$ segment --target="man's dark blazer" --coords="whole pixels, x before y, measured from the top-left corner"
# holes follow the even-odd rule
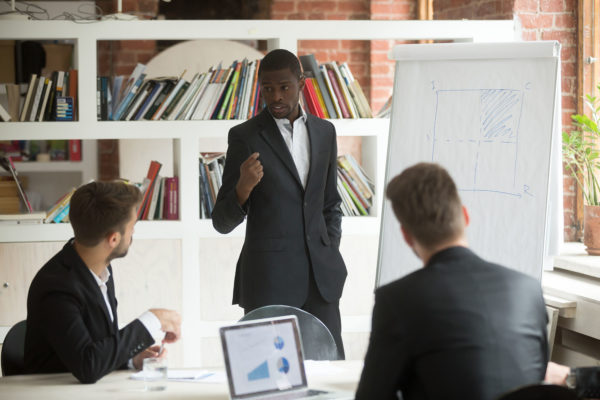
[[[547,364],[547,317],[540,282],[517,271],[484,261],[465,247],[452,247],[435,254],[424,268],[378,289],[374,308],[370,341],[356,399],[396,399],[396,392],[401,390],[404,400],[438,399],[491,400],[503,393],[521,385],[541,382],[544,378]]]
[[[316,283],[321,294],[327,302],[335,301],[340,298],[347,273],[345,265],[338,249],[341,235],[341,200],[337,191],[337,152],[335,128],[331,123],[308,114],[306,124],[310,142],[310,167],[305,190],[302,185],[292,157],[276,124],[269,112],[265,109],[257,116],[231,129],[228,138],[228,146],[222,184],[212,214],[213,225],[218,232],[229,233],[247,217],[245,241],[237,265],[234,287],[233,303],[249,309],[271,304],[284,304],[301,307],[307,298],[310,266],[313,270]],[[252,192],[243,208],[238,204],[235,187],[240,175],[240,166],[253,152],[257,152],[265,175]]]
[[[71,372],[81,383],[92,383],[114,370],[126,366],[129,359],[153,344],[154,340],[140,321],[136,319],[120,330],[118,329],[117,308],[111,266],[107,267],[112,274],[107,283],[108,295],[114,319],[111,323],[107,307],[99,287],[88,269],[75,250],[72,239],[51,259],[42,268],[35,276],[29,290],[27,304],[27,324],[25,344],[25,367],[27,373],[40,373]]]

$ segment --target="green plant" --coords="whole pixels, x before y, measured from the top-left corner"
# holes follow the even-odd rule
[[[594,96],[588,94],[586,97],[585,105],[591,109],[591,118],[586,115],[576,114],[572,115],[573,123],[578,129],[568,133],[563,131],[563,159],[566,169],[576,180],[578,185],[582,191],[585,201],[589,205],[600,205],[600,184],[598,178],[598,173],[600,173],[600,132],[599,128],[600,108],[600,99]],[[600,84],[598,88],[600,91]]]

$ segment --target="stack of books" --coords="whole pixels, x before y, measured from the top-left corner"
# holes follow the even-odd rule
[[[179,220],[179,184],[178,177],[161,177],[159,174],[162,164],[157,161],[151,161],[147,174],[142,183],[138,185],[143,194],[142,199],[142,203],[138,209],[138,220]]]
[[[218,192],[222,184],[222,177],[225,160],[225,153],[201,153],[199,163],[199,185],[200,207],[200,217],[204,219],[211,218],[211,214],[215,203]]]
[[[338,192],[342,200],[341,208],[344,216],[368,216],[373,203],[374,191],[374,185],[371,179],[368,177],[352,155],[346,154],[338,157],[338,168],[337,172],[338,176],[337,184]]]
[[[372,111],[359,83],[354,78],[346,62],[338,64],[334,61],[318,65],[313,54],[299,56],[306,79],[306,83],[303,92],[304,104],[306,109],[313,114],[322,118],[372,118]]]
[[[138,64],[131,75],[126,79],[122,76],[115,77],[110,86],[108,77],[97,77],[97,120],[186,120],[243,119],[251,118],[260,112],[260,99],[257,75],[260,60],[252,61],[245,60],[235,61],[228,67],[224,68],[220,65],[205,72],[195,74],[188,80],[185,71],[179,78],[173,77],[147,79],[144,64]]]
[[[74,69],[67,71],[54,71],[48,76],[40,76],[32,74],[27,85],[23,85],[27,91],[21,96],[19,84],[0,84],[0,120],[7,121],[35,122],[44,121],[72,121],[77,120],[77,98],[78,70]]]

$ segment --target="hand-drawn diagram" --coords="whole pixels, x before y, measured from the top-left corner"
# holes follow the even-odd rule
[[[464,89],[462,90],[436,90],[436,99],[432,148],[432,161],[445,165],[452,165],[456,168],[454,176],[459,190],[463,191],[492,192],[521,197],[521,193],[516,184],[519,129],[523,100],[523,91],[513,89]]]

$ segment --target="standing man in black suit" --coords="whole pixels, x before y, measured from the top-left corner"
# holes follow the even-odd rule
[[[435,164],[421,163],[407,169],[389,183],[387,192],[405,241],[423,262],[423,268],[376,290],[370,341],[356,399],[397,399],[397,392],[401,392],[404,400],[439,399],[490,400],[518,386],[542,382],[548,361],[546,328],[547,318],[540,282],[517,271],[484,261],[467,248],[465,228],[469,221],[468,213],[461,203],[455,184],[446,170]]]
[[[305,82],[297,56],[286,50],[278,49],[267,54],[261,62],[258,73],[261,94],[266,107],[259,115],[231,129],[228,138],[228,148],[222,184],[212,214],[213,227],[221,233],[228,233],[247,218],[245,241],[237,265],[234,287],[233,304],[239,304],[246,313],[261,306],[277,304],[296,306],[316,316],[329,328],[343,357],[339,303],[347,273],[339,248],[341,233],[341,200],[337,191],[337,148],[335,128],[332,124],[305,112],[299,105],[299,96]]]
[[[111,260],[125,256],[131,243],[136,219],[136,209],[141,200],[141,192],[134,186],[119,182],[92,182],[77,189],[70,200],[69,217],[75,236],[51,259],[40,270],[33,279],[28,295],[25,347],[25,367],[27,373],[71,372],[81,383],[93,383],[113,370],[129,366],[140,369],[144,358],[166,355],[158,353],[159,346],[150,347],[154,342],[153,337],[164,337],[163,341],[169,343],[179,340],[181,319],[177,312],[163,309],[151,309],[121,329],[118,328],[117,303],[112,275]]]

